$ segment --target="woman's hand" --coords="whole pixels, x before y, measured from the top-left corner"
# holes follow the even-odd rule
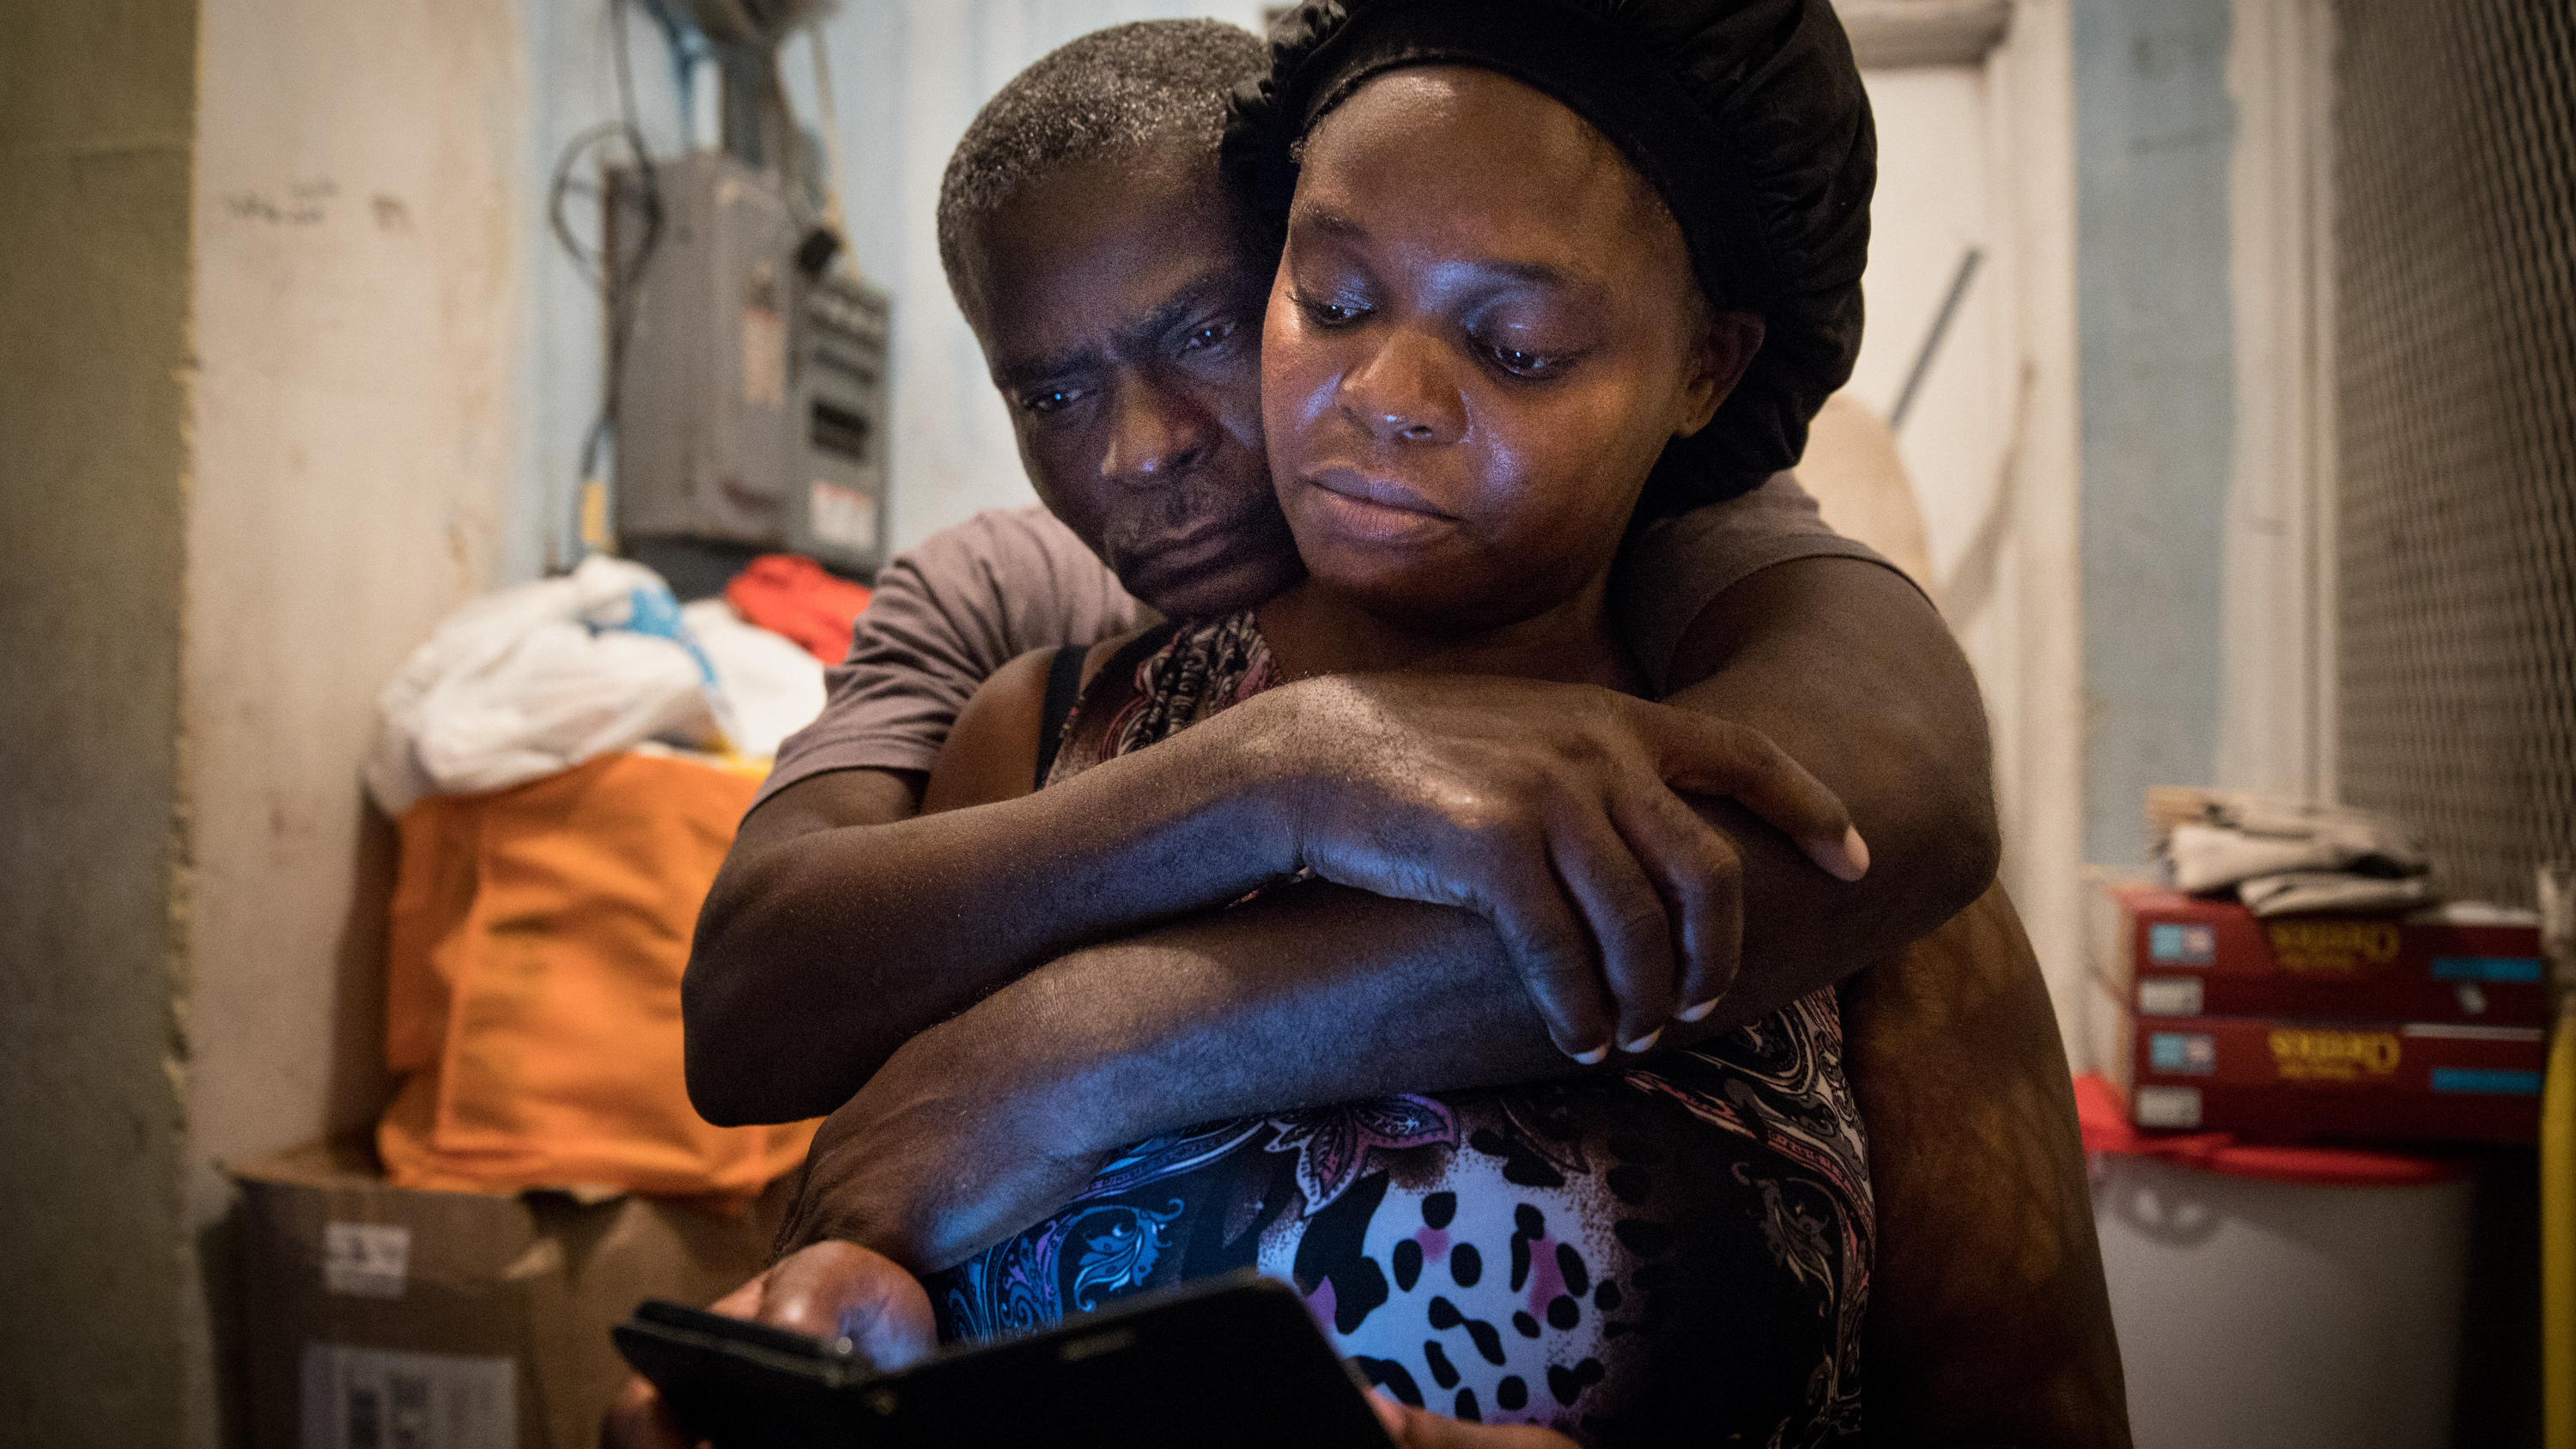
[[[919,1283],[889,1258],[847,1242],[821,1242],[787,1257],[711,1306],[714,1312],[784,1328],[829,1341],[847,1338],[850,1350],[878,1368],[897,1368],[925,1356],[935,1344],[935,1324],[929,1299]],[[629,1377],[604,1417],[601,1436],[602,1449],[692,1449],[693,1441],[653,1385],[639,1375]]]

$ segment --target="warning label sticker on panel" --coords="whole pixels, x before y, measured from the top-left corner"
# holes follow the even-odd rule
[[[876,499],[861,491],[817,479],[810,484],[808,522],[815,541],[845,549],[871,552],[878,546],[879,526]]]
[[[516,1449],[515,1367],[509,1358],[372,1349],[308,1342],[301,1361],[301,1449]]]

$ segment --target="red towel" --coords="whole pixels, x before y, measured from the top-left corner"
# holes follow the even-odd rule
[[[749,622],[789,638],[829,666],[841,663],[850,650],[855,621],[871,600],[868,587],[833,575],[813,560],[796,555],[774,554],[759,556],[726,585],[725,599]]]

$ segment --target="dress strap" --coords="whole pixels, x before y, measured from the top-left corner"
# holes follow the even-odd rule
[[[1046,785],[1060,747],[1065,729],[1079,696],[1083,664],[1091,646],[1073,643],[1059,648],[1051,662],[1042,710],[1034,788],[1043,789]]]

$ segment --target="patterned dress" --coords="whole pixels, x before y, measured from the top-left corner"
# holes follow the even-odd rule
[[[1858,1350],[1874,1235],[1862,1127],[1844,1075],[1835,998],[1827,990],[1693,1050],[1669,1050],[1628,1069],[1536,1085],[1392,1097],[1207,1124],[1136,1144],[1107,1165],[1083,1194],[1039,1224],[928,1280],[944,1339],[968,1340],[1038,1328],[1144,1289],[1250,1266],[1291,1281],[1361,1375],[1399,1399],[1472,1421],[1547,1423],[1593,1445],[1823,1445],[1856,1441],[1860,1425]],[[1102,670],[1068,723],[1050,780],[1155,742],[1277,682],[1253,615],[1154,629]]]

